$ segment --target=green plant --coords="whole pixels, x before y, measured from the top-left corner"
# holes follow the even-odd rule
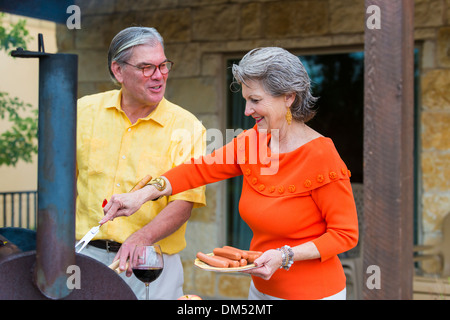
[[[24,111],[32,108],[31,104],[26,104],[18,99],[17,97],[11,98],[8,93],[0,92],[0,118],[4,120],[7,116],[9,121],[12,125],[11,128],[0,134],[0,165],[14,166],[20,158],[26,162],[32,162],[32,155],[37,153],[38,149],[37,144],[37,135],[38,125],[37,121],[38,109],[31,110],[32,116],[24,117],[19,114],[20,111]]]
[[[27,104],[15,97],[10,97],[8,93],[4,92],[0,92],[0,119],[7,119],[11,124],[10,128],[0,134],[0,165],[15,166],[20,159],[26,162],[32,162],[32,156],[37,153],[38,148],[37,143],[38,117],[38,112],[31,104]],[[32,39],[29,34],[26,28],[26,20],[21,20],[14,24],[10,24],[5,27],[3,22],[4,14],[0,12],[0,50],[4,51],[8,53],[17,47],[21,47],[26,49],[26,44]],[[21,114],[29,114],[25,117]]]
[[[25,49],[27,43],[33,38],[29,34],[28,30],[25,28],[26,24],[26,20],[20,20],[14,24],[10,24],[6,27],[3,26],[3,19],[5,14],[0,12],[0,49],[7,52],[10,48],[14,49],[17,47],[21,47]]]

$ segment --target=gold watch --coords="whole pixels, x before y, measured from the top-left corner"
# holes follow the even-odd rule
[[[166,183],[165,179],[161,178],[162,177],[158,177],[153,179],[146,185],[151,185],[155,187],[158,191],[162,192],[166,187]],[[155,201],[161,198],[162,196],[159,197],[152,200]]]

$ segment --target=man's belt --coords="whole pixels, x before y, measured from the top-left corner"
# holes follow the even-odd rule
[[[88,244],[101,249],[105,249],[108,252],[118,252],[121,246],[121,243],[109,240],[94,240],[89,242],[90,243]]]

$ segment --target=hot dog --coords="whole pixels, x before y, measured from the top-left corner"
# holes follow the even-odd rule
[[[235,251],[240,253],[241,254],[241,258],[246,259],[248,258],[248,253],[244,250],[239,249],[231,246],[223,246],[223,249],[226,249]]]
[[[242,258],[239,262],[239,266],[242,267],[247,265],[248,263],[247,259]]]
[[[236,260],[238,261],[242,258],[240,253],[233,250],[221,248],[215,248],[213,251],[214,255],[225,257],[232,260]]]
[[[216,257],[207,255],[201,252],[198,252],[197,254],[197,258],[203,262],[213,267],[223,268],[227,268],[229,267],[229,263]]]
[[[262,255],[262,252],[258,251],[247,251],[248,255],[248,260],[247,258],[248,263],[252,263],[258,258]]]
[[[229,264],[228,267],[231,268],[235,268],[240,266],[240,261],[228,259],[228,258],[221,256],[215,255],[214,257],[218,259],[222,260],[228,263]]]
[[[216,248],[212,251],[214,255],[207,255],[201,252],[197,252],[197,258],[201,261],[213,267],[222,268],[232,268],[243,267],[254,262],[257,258],[261,256],[263,252],[258,251],[244,250],[229,246],[224,246],[221,248]]]

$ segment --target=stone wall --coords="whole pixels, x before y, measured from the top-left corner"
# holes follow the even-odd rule
[[[79,96],[113,88],[108,75],[106,63],[106,53],[112,37],[123,28],[134,25],[155,26],[165,38],[166,55],[176,64],[169,78],[167,98],[196,114],[207,128],[225,129],[226,93],[226,59],[238,58],[251,49],[260,46],[280,46],[299,54],[333,52],[343,52],[355,49],[363,50],[365,18],[364,1],[360,0],[176,0],[78,0],[82,15],[81,30],[69,30],[64,26],[59,26],[57,31],[58,47],[61,52],[73,52],[79,54]],[[420,132],[421,144],[419,152],[421,164],[419,169],[424,242],[438,241],[440,237],[439,230],[442,219],[450,210],[449,156],[450,152],[449,128],[450,120],[450,0],[415,0],[415,38],[421,50],[421,59]],[[210,251],[215,247],[225,244],[226,205],[224,201],[224,183],[218,183],[207,187],[207,207],[195,211],[188,225],[187,237],[188,245],[182,254],[185,270],[186,292],[198,294],[205,298],[246,298],[250,278],[244,275],[231,275],[206,272],[193,267],[193,259],[197,250]]]
[[[421,103],[420,126],[421,150],[420,149],[421,193],[423,241],[428,244],[435,244],[440,242],[442,237],[441,230],[443,218],[450,213],[450,82],[450,1],[437,1],[420,7],[425,15],[434,15],[436,19],[430,19],[428,23],[423,22],[427,27],[422,31],[423,43],[423,55],[421,70]],[[437,259],[424,263],[424,269],[429,272],[439,272],[441,266]]]

